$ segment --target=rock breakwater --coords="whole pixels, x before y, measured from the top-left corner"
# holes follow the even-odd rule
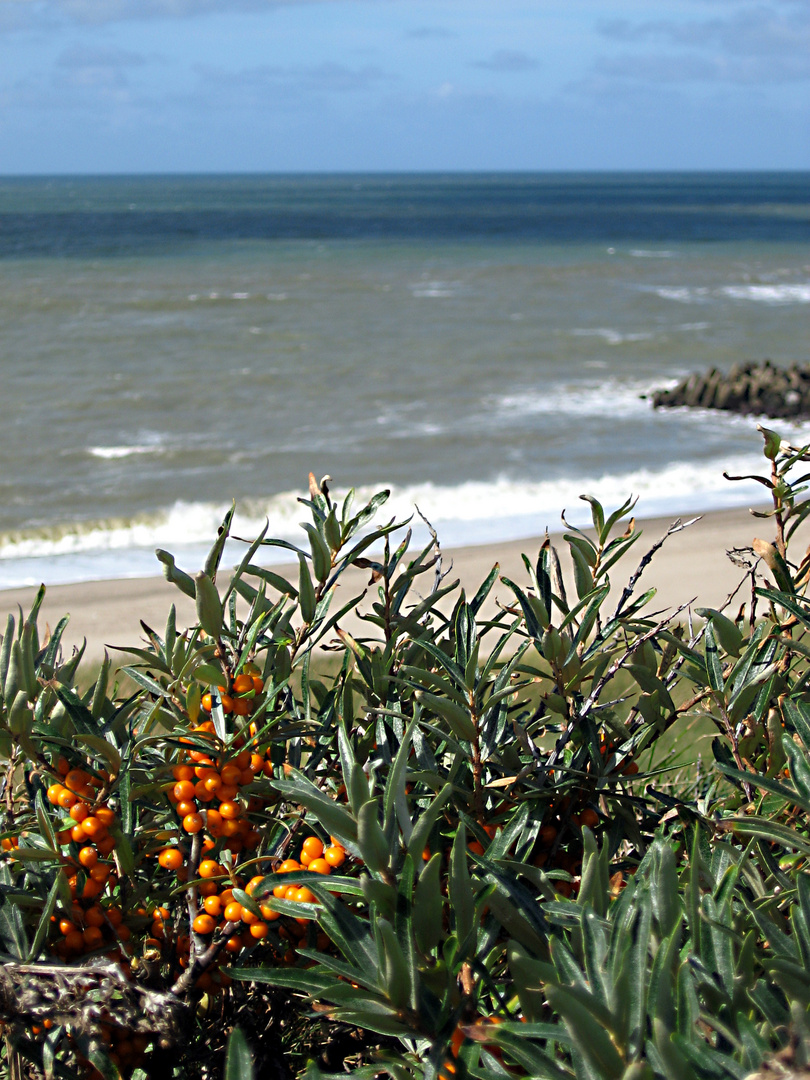
[[[725,373],[714,368],[704,374],[693,374],[670,390],[656,391],[652,396],[653,406],[657,408],[682,406],[718,409],[744,415],[762,415],[774,418],[782,418],[810,416],[810,366],[779,367],[767,361],[734,366]]]

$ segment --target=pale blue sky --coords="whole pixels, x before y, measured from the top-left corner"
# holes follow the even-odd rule
[[[0,0],[0,173],[331,170],[755,169],[810,168],[810,0],[556,0],[278,0]]]

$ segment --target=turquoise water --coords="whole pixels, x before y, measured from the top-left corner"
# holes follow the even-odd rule
[[[700,413],[653,411],[642,395],[693,370],[768,357],[778,363],[807,362],[810,303],[810,175],[734,175],[722,176],[191,177],[0,179],[0,364],[4,408],[0,436],[0,586],[156,572],[153,547],[161,545],[194,562],[233,498],[245,533],[269,517],[272,531],[294,538],[309,471],[334,477],[334,489],[392,487],[394,508],[406,515],[416,501],[449,544],[517,537],[552,528],[585,490],[613,503],[637,493],[640,514],[677,513],[752,500],[754,492],[723,481],[722,470],[747,471],[758,462],[755,422]]]

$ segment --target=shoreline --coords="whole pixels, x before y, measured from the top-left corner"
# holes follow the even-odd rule
[[[106,646],[125,665],[126,654],[115,651],[115,646],[136,646],[144,639],[141,618],[161,635],[171,603],[176,604],[178,628],[195,622],[194,603],[160,575],[146,578],[111,579],[48,587],[39,616],[40,637],[44,638],[46,624],[52,628],[65,613],[71,616],[62,641],[68,651],[87,637],[86,660],[100,660]],[[770,521],[754,518],[748,510],[729,509],[706,512],[693,524],[668,537],[643,573],[637,593],[654,586],[659,590],[649,606],[649,612],[670,611],[689,601],[694,606],[720,607],[744,577],[744,571],[733,564],[726,555],[727,548],[750,546],[754,537],[772,539],[773,529]],[[542,538],[443,549],[445,571],[453,565],[446,583],[458,579],[471,597],[497,561],[502,574],[524,587],[527,575],[520,556],[524,551],[534,562]],[[660,540],[677,518],[658,517],[636,522],[642,536],[609,572],[616,599],[645,553]],[[11,612],[18,616],[18,604],[26,616],[37,593],[34,586],[0,591],[0,618]],[[368,572],[351,568],[342,578],[341,594],[348,600],[368,586]],[[496,599],[509,604],[515,597],[501,581],[496,583],[481,613],[486,616],[497,612]],[[560,532],[549,535],[560,553],[565,583],[571,596],[572,580],[570,560]],[[364,633],[364,625],[352,614],[341,622],[350,633]],[[297,578],[297,565],[273,566],[274,571]],[[751,598],[746,586],[734,601],[732,612]],[[427,574],[420,592],[426,594],[433,574]],[[363,607],[369,604],[369,589]]]

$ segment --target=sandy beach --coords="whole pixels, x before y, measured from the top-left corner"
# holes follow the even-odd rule
[[[195,621],[193,603],[161,576],[146,578],[110,580],[49,587],[39,619],[41,633],[47,623],[52,628],[63,614],[70,614],[70,623],[62,641],[70,648],[87,638],[87,657],[98,659],[107,647],[115,657],[115,646],[137,645],[143,637],[140,619],[161,632],[171,604],[176,604],[179,626]],[[750,545],[754,536],[772,540],[773,528],[769,521],[753,518],[747,509],[709,512],[693,524],[669,537],[644,572],[639,589],[655,587],[658,592],[650,610],[671,610],[690,600],[697,606],[720,606],[741,580],[743,573],[725,554],[728,549]],[[457,578],[471,596],[497,561],[501,573],[519,583],[527,582],[521,552],[536,558],[540,539],[456,548],[444,552],[445,568],[453,567],[448,582]],[[636,526],[643,534],[627,555],[609,572],[616,598],[646,551],[657,542],[677,519],[658,518],[639,521]],[[26,614],[36,594],[33,587],[0,592],[0,615],[16,611],[19,604]],[[368,586],[368,571],[353,570],[343,577],[339,593],[348,600]],[[487,612],[494,612],[497,599],[507,604],[513,594],[499,581],[489,597]],[[552,537],[560,551],[564,574],[570,585],[570,561],[561,536]],[[342,623],[352,633],[364,633],[357,619]],[[735,602],[735,607],[749,596],[745,587]],[[295,579],[298,567],[285,569]],[[368,588],[366,603],[374,591]]]

